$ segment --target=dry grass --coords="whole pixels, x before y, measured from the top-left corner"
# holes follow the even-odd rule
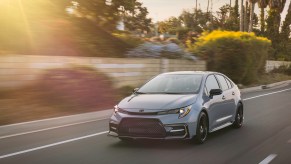
[[[0,93],[0,125],[8,124],[39,119],[75,114],[95,111],[112,108],[117,102],[121,96],[118,90],[112,88],[110,80],[105,76],[94,71],[81,68],[83,69],[76,69],[72,70],[66,69],[58,69],[49,71],[42,76],[35,84],[21,88],[1,90]]]
[[[270,73],[262,75],[261,75],[255,83],[241,87],[243,88],[254,87],[254,86],[265,85],[274,83],[282,81],[291,80],[291,76],[285,75],[287,74],[277,73]]]

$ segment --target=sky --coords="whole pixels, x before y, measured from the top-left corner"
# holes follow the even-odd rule
[[[148,9],[149,13],[149,17],[153,19],[154,22],[161,21],[166,19],[172,16],[178,16],[182,13],[183,9],[190,10],[194,8],[196,0],[139,0]],[[218,11],[218,9],[222,6],[227,3],[229,4],[230,0],[211,0],[213,1],[213,12]],[[198,0],[198,8],[200,8],[204,11],[206,11],[207,5],[207,0]],[[282,13],[282,20],[284,20],[287,13],[288,7],[291,0],[287,0],[284,10]],[[259,13],[259,9],[257,4],[255,9],[256,13]],[[235,0],[231,0],[233,6],[235,2]]]

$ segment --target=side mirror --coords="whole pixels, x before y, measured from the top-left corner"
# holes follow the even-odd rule
[[[222,94],[222,90],[220,89],[211,89],[209,93],[211,97],[215,95],[221,95]]]
[[[133,89],[132,93],[136,93],[134,92],[138,91],[139,88],[134,88],[136,89]]]

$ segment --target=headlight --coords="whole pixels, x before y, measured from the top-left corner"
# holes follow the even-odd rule
[[[191,111],[192,105],[185,107],[177,109],[176,109],[165,111],[158,112],[159,115],[166,114],[179,114],[179,117],[177,118],[182,118],[184,117]]]
[[[116,114],[119,110],[118,106],[116,104],[114,107],[114,114]]]
[[[192,105],[182,108],[179,109],[179,118],[183,118],[184,117],[191,111]]]

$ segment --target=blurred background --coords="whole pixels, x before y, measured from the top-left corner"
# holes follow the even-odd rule
[[[216,71],[224,73],[241,87],[248,87],[291,79],[291,42],[290,38],[291,12],[291,1],[281,0],[181,0],[174,2],[162,0],[153,1],[147,0],[15,0],[0,0],[0,125],[44,118],[101,110],[112,108],[122,98],[131,94],[132,90],[158,74],[171,71]],[[174,6],[177,6],[177,11],[169,12]]]

